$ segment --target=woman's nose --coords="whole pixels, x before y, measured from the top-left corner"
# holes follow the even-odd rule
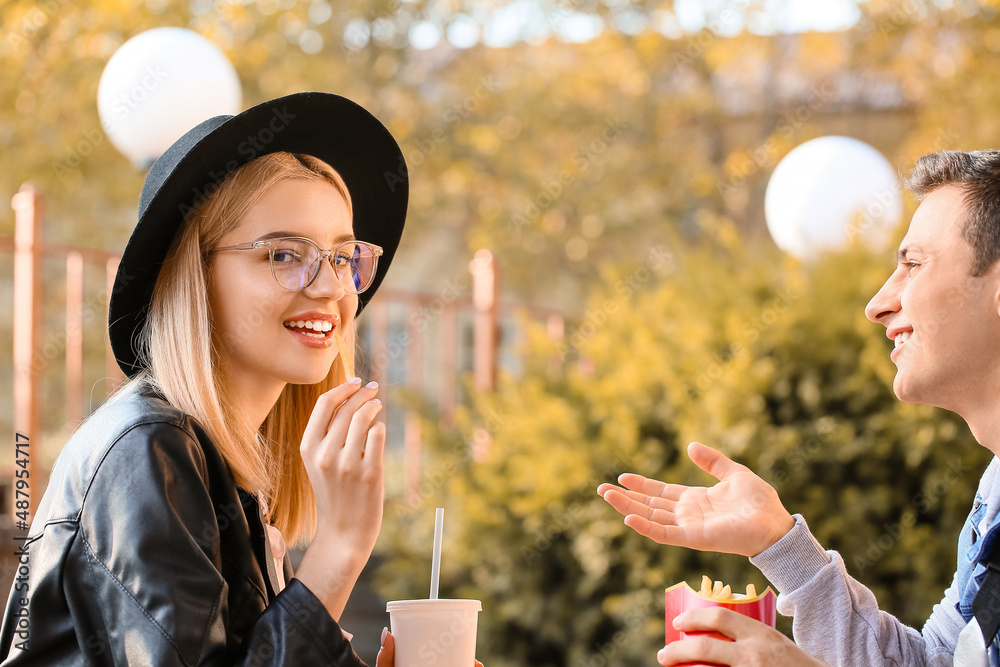
[[[320,259],[318,273],[315,279],[307,289],[311,297],[316,298],[328,298],[332,300],[339,300],[347,294],[345,287],[333,264],[332,256],[325,256]]]

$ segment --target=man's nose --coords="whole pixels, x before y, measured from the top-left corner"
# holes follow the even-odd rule
[[[900,310],[899,290],[893,279],[894,275],[890,277],[872,298],[865,308],[865,315],[871,321],[877,323],[881,323],[884,318]]]

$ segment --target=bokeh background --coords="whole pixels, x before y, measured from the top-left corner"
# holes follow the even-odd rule
[[[820,542],[843,553],[850,572],[875,591],[884,609],[919,628],[955,571],[955,540],[989,456],[955,414],[898,402],[891,393],[890,343],[862,309],[893,268],[890,253],[858,244],[805,262],[783,255],[768,237],[763,214],[764,189],[778,160],[803,141],[829,134],[853,136],[877,147],[902,175],[928,151],[995,147],[1000,141],[1000,20],[992,0],[674,0],[343,0],[1,0],[0,11],[0,201],[8,202],[24,181],[35,182],[47,197],[46,239],[120,252],[131,230],[144,176],[109,144],[97,115],[96,92],[103,66],[125,40],[151,27],[186,26],[218,44],[238,70],[246,105],[304,89],[336,92],[360,102],[386,124],[404,149],[411,179],[411,202],[404,245],[386,285],[431,294],[470,293],[468,263],[476,249],[490,249],[502,271],[502,297],[519,315],[503,328],[502,370],[495,390],[479,390],[460,366],[461,408],[443,425],[434,400],[406,389],[398,374],[386,393],[422,418],[421,496],[415,503],[401,494],[401,464],[390,466],[389,497],[377,555],[359,589],[375,600],[426,596],[434,506],[447,508],[441,595],[482,599],[478,653],[488,666],[651,665],[663,640],[663,588],[707,573],[737,586],[767,584],[746,559],[661,547],[632,534],[594,490],[626,469],[677,482],[709,483],[683,453],[693,438],[718,447],[771,481],[791,511],[804,513]],[[9,437],[0,456],[12,461],[12,255],[0,251],[0,423]],[[44,370],[44,432],[33,437],[34,454],[50,464],[73,426],[64,423],[61,361],[56,357]],[[86,331],[87,412],[108,393],[99,317]],[[47,264],[46,327],[61,330],[61,266]],[[383,622],[376,612],[357,614],[367,659]],[[528,313],[530,305],[565,315],[561,338]],[[0,206],[0,235],[13,235],[14,215]],[[389,456],[403,457],[396,435]]]

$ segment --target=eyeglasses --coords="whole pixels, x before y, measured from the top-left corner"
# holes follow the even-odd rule
[[[244,243],[238,245],[214,248],[214,251],[268,249],[272,274],[280,286],[293,291],[301,291],[310,286],[318,276],[322,259],[328,260],[347,293],[360,294],[369,287],[375,275],[378,258],[384,252],[382,248],[370,243],[354,240],[345,241],[331,250],[322,249],[312,240],[302,237],[283,237]]]

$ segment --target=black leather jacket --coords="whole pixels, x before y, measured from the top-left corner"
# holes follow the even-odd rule
[[[200,424],[148,388],[104,407],[81,426],[59,455],[20,557],[28,576],[15,578],[0,631],[1,665],[156,665],[297,665],[365,666],[319,600],[292,575],[287,555],[284,564],[287,587],[275,596],[274,569],[256,497],[236,487],[229,468]]]

